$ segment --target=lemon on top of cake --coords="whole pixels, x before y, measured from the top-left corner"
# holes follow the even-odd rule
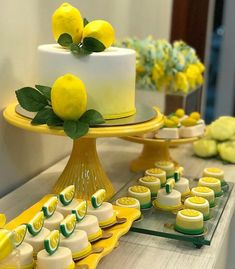
[[[29,221],[27,225],[28,231],[27,235],[26,233],[25,241],[33,247],[34,255],[36,255],[39,251],[43,249],[44,239],[49,235],[50,231],[47,229],[43,227],[44,223],[44,215],[42,211],[40,212],[39,212]]]
[[[178,129],[179,125],[179,121],[178,117],[174,116],[168,116],[170,117],[165,117],[164,122],[164,126],[156,132],[155,137],[161,139],[178,139],[179,137],[179,133]]]
[[[122,207],[131,208],[135,208],[139,210],[140,210],[140,204],[138,199],[131,197],[121,197],[116,200],[116,205]]]
[[[96,216],[99,222],[100,227],[106,226],[112,224],[116,222],[116,213],[114,209],[112,204],[108,202],[104,202],[104,201],[106,198],[106,193],[105,189],[100,189],[92,195],[91,200],[91,204],[88,205],[88,207],[87,211],[89,215],[93,215]]]
[[[162,188],[164,185],[165,187],[166,179],[166,173],[163,169],[155,168],[149,168],[151,169],[147,169],[145,172],[145,175],[148,176],[155,176],[155,177],[160,179]]]
[[[60,193],[58,197],[59,198],[59,202],[57,206],[56,211],[60,212],[64,217],[65,217],[71,213],[72,209],[74,209],[79,203],[79,201],[75,198],[75,186],[73,185],[71,185],[67,187],[61,192]]]
[[[76,214],[70,214],[61,222],[60,227],[61,236],[60,241],[60,245],[64,247],[66,247],[70,249],[72,253],[73,259],[79,259],[87,255],[91,252],[92,248],[90,243],[88,240],[87,234],[85,231],[81,230],[75,230],[77,221],[76,218]]]
[[[214,207],[215,205],[215,194],[213,190],[207,187],[198,186],[191,189],[191,195],[194,196],[202,197],[208,200],[210,207]]]
[[[140,208],[142,209],[146,209],[151,208],[152,204],[151,203],[151,193],[149,188],[144,186],[139,185],[135,185],[128,188],[128,195],[132,197],[137,199],[138,200],[140,204]]]
[[[203,233],[204,231],[203,214],[200,212],[196,210],[192,209],[183,209],[178,212],[176,218],[175,229],[179,232],[186,234],[195,235]]]
[[[203,177],[213,177],[218,179],[222,182],[221,183],[222,186],[226,184],[224,178],[224,171],[222,169],[215,167],[208,167],[210,168],[205,168],[203,171]]]
[[[203,215],[204,220],[208,220],[210,217],[209,201],[202,197],[193,196],[195,197],[189,197],[185,200],[184,205],[185,209],[194,209],[200,211]]]
[[[44,214],[45,219],[44,222],[44,227],[48,229],[48,230],[52,230],[59,229],[60,224],[63,220],[64,219],[63,215],[59,212],[56,211],[56,210],[58,203],[58,197],[56,196],[54,196],[50,198],[49,199],[42,207],[42,211]]]
[[[223,193],[222,189],[221,188],[221,181],[219,179],[212,177],[203,177],[199,179],[198,186],[208,187],[209,188],[213,190],[215,194],[215,197],[218,197],[222,195]]]
[[[159,161],[155,163],[156,168],[158,168],[164,170],[166,172],[166,176],[167,178],[172,177],[173,177],[175,170],[175,166],[173,162],[171,161]]]
[[[88,240],[91,242],[101,237],[102,233],[102,231],[99,225],[98,219],[96,216],[92,215],[87,215],[87,203],[84,199],[83,201],[80,201],[78,205],[72,210],[72,212],[76,217],[76,225],[75,230],[81,230],[86,232],[88,237]]]
[[[148,176],[150,175],[139,178],[139,184],[149,188],[151,193],[152,198],[153,197],[156,197],[157,195],[158,190],[161,188],[161,183],[160,179],[154,176]]]
[[[37,255],[37,269],[49,269],[53,268],[60,269],[73,269],[75,268],[75,264],[72,257],[72,253],[70,249],[65,247],[59,246],[60,242],[60,233],[58,230],[54,230],[45,238],[44,243],[44,249],[40,251]]]

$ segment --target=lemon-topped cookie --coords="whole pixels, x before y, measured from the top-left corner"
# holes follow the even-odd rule
[[[209,201],[202,197],[193,196],[195,197],[190,197],[186,199],[184,203],[184,207],[187,209],[194,209],[200,211],[203,215],[204,220],[208,220],[210,217]]]
[[[60,225],[61,237],[61,246],[66,247],[70,249],[72,253],[73,259],[80,259],[80,258],[85,256],[89,253],[91,252],[91,245],[89,241],[88,242],[88,237],[86,232],[82,230],[75,230],[77,221],[76,216],[75,214],[69,214],[63,221]]]
[[[42,208],[42,213],[43,211],[45,219],[44,222],[44,227],[50,230],[50,231],[52,230],[59,229],[59,226],[63,219],[64,219],[63,215],[59,212],[56,211],[56,210],[58,203],[58,198],[57,196],[53,196],[44,204]]]
[[[101,189],[92,195],[91,200],[91,206],[89,203],[87,211],[89,215],[93,215],[96,216],[99,222],[100,227],[102,227],[110,225],[116,222],[116,213],[113,208],[113,206],[112,204],[108,202],[104,202],[104,201],[106,198],[106,191],[103,189]]]
[[[123,207],[130,208],[135,208],[139,210],[140,210],[140,205],[139,201],[135,198],[131,197],[122,197],[116,200],[116,205]]]
[[[191,195],[193,196],[197,196],[205,198],[207,200],[208,200],[210,207],[214,207],[215,205],[215,195],[213,190],[207,187],[199,186],[197,187],[195,187],[191,189]]]
[[[166,172],[166,176],[167,178],[172,177],[173,177],[175,171],[175,167],[173,162],[169,161],[160,161],[155,163],[156,168],[158,168],[164,170]]]
[[[44,243],[44,249],[40,251],[37,255],[37,269],[49,269],[53,268],[62,269],[73,269],[75,268],[75,264],[72,257],[72,253],[70,249],[65,247],[59,246],[60,244],[60,233],[58,230],[54,230],[45,238]]]
[[[166,173],[163,169],[157,168],[149,168],[151,169],[147,169],[145,172],[145,175],[148,176],[155,176],[155,177],[160,179],[162,188],[164,185],[165,187],[166,179]]]
[[[141,186],[142,185],[148,187],[150,189],[151,195],[152,197],[156,197],[157,195],[157,193],[161,186],[161,182],[160,179],[154,176],[146,176],[142,177],[138,180]]]
[[[209,188],[213,190],[215,194],[215,197],[218,197],[222,195],[223,193],[221,189],[221,183],[219,179],[212,177],[203,177],[199,179],[198,186],[208,187]]]
[[[144,186],[139,185],[135,185],[128,188],[128,195],[132,197],[137,199],[138,200],[140,204],[140,208],[142,209],[146,209],[151,207],[152,206],[151,201],[151,193],[149,188]]]
[[[196,210],[192,209],[183,209],[178,212],[176,218],[175,229],[179,232],[186,234],[197,235],[195,234],[200,234],[204,232],[203,215],[202,213]]]
[[[222,169],[214,167],[208,167],[210,168],[205,168],[203,171],[203,177],[213,177],[219,179],[221,181],[221,185],[224,186],[226,183],[224,179],[224,171]]]

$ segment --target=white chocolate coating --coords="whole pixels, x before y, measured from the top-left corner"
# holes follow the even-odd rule
[[[80,222],[76,224],[76,230],[82,230],[86,232],[88,237],[93,234],[97,233],[98,232],[100,228],[99,226],[97,217],[92,215],[86,215],[84,219]]]
[[[67,269],[70,265],[74,263],[72,257],[72,253],[70,249],[63,247],[59,247],[57,251],[52,255],[50,255],[44,250],[40,251],[37,256],[37,269],[50,269],[54,268],[59,269]]]
[[[26,242],[32,246],[33,248],[34,253],[38,253],[40,251],[44,248],[44,240],[49,234],[51,232],[47,229],[43,227],[40,233],[35,236],[33,236],[30,234],[28,232],[25,238],[25,242]]]
[[[158,130],[156,134],[155,133],[155,138],[164,139],[178,139],[179,137],[179,129],[177,128],[169,128],[165,127],[163,128]]]
[[[65,206],[59,201],[56,211],[60,212],[64,217],[64,218],[68,215],[72,213],[71,211],[79,204],[79,201],[78,200],[74,198],[70,204],[66,206]]]
[[[175,182],[174,189],[178,191],[182,194],[189,193],[190,191],[189,184],[189,180],[187,178],[181,177],[179,181]]]
[[[179,129],[179,133],[180,137],[185,138],[198,136],[202,136],[204,133],[205,129],[205,125],[203,124],[198,124],[194,126],[184,127],[186,126],[181,126]]]
[[[44,223],[44,227],[51,231],[57,229],[59,229],[60,224],[63,220],[64,219],[63,215],[59,212],[55,211],[53,215],[50,218],[46,219],[45,219]]]
[[[117,119],[119,114],[128,113],[133,115],[135,111],[135,51],[130,49],[123,48],[111,47],[102,52],[97,53],[93,53],[84,57],[76,57],[68,50],[63,48],[57,44],[46,44],[38,47],[38,73],[36,83],[37,84],[48,86],[52,86],[53,82],[59,77],[67,73],[70,73],[78,77],[84,82],[88,96],[88,105],[87,109],[94,109],[98,111],[106,118],[110,118],[110,115]]]
[[[103,202],[101,206],[97,208],[93,208],[92,205],[89,205],[87,210],[87,214],[96,216],[98,220],[98,222],[102,222],[107,220],[111,218],[112,218],[115,213],[113,209],[113,208],[112,204],[107,202]]]
[[[172,207],[177,206],[181,204],[181,194],[180,192],[173,189],[171,193],[167,193],[165,189],[161,189],[158,191],[157,200],[157,204],[160,206]]]

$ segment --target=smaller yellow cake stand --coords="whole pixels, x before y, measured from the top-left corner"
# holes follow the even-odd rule
[[[105,188],[107,193],[107,200],[111,198],[115,193],[114,189],[101,164],[96,149],[96,138],[103,137],[121,137],[146,133],[160,128],[163,124],[163,115],[157,110],[155,115],[149,120],[141,123],[133,124],[128,124],[121,126],[110,126],[102,127],[102,126],[90,128],[87,135],[79,139],[73,140],[73,149],[67,164],[55,185],[52,193],[58,193],[64,189],[68,185],[74,184],[76,188],[76,197],[89,200],[92,194],[100,188]],[[13,103],[8,105],[3,114],[7,122],[17,127],[34,132],[54,135],[65,136],[64,130],[60,127],[56,127],[50,128],[46,125],[31,125],[31,119],[23,116],[16,112],[17,103]]]
[[[155,167],[155,163],[159,161],[170,161],[174,162],[176,167],[179,167],[179,165],[170,155],[170,149],[168,149],[172,146],[177,146],[182,144],[191,143],[199,139],[199,137],[195,137],[178,139],[153,139],[134,136],[123,137],[122,139],[141,144],[143,144],[143,148],[141,153],[138,158],[132,161],[130,167],[132,172],[143,172],[148,169],[151,168]]]

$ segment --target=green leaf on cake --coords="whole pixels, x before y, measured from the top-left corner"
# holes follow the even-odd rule
[[[92,37],[86,37],[85,39],[84,37],[83,44],[84,48],[88,50],[88,51],[97,52],[101,52],[105,50],[105,46],[98,40]]]
[[[83,20],[84,28],[89,22],[85,17]]]
[[[22,107],[28,111],[33,112],[37,112],[39,111],[48,105],[48,102],[46,97],[32,87],[25,87],[21,89],[20,89],[15,92],[18,101],[21,106]]]
[[[47,99],[47,100],[51,101],[51,87],[39,85],[35,85],[36,89],[42,93]]]
[[[64,121],[57,116],[54,112],[53,110],[52,113],[51,113],[49,118],[48,118],[47,122],[46,122],[49,127],[58,126],[63,126]]]
[[[62,46],[65,47],[69,47],[73,42],[72,36],[66,33],[62,33],[64,34],[61,34],[57,42]]]
[[[83,114],[79,120],[81,122],[87,123],[89,126],[101,124],[105,122],[105,121],[102,115],[97,111],[93,109],[89,109],[91,110],[88,110]]]
[[[83,122],[70,120],[66,120],[64,123],[64,130],[65,132],[70,138],[75,139],[76,139],[83,136],[88,133],[89,129],[89,125],[88,124]]]
[[[53,126],[61,126],[63,125],[63,121],[58,117],[57,117],[52,109],[53,108],[43,108],[43,109],[39,111],[31,122],[32,125],[37,125],[46,124],[50,126],[51,123],[52,125]]]
[[[92,52],[83,47],[80,43],[79,45],[73,43],[73,44],[70,45],[70,49],[73,54],[77,56],[85,56],[91,54]]]

